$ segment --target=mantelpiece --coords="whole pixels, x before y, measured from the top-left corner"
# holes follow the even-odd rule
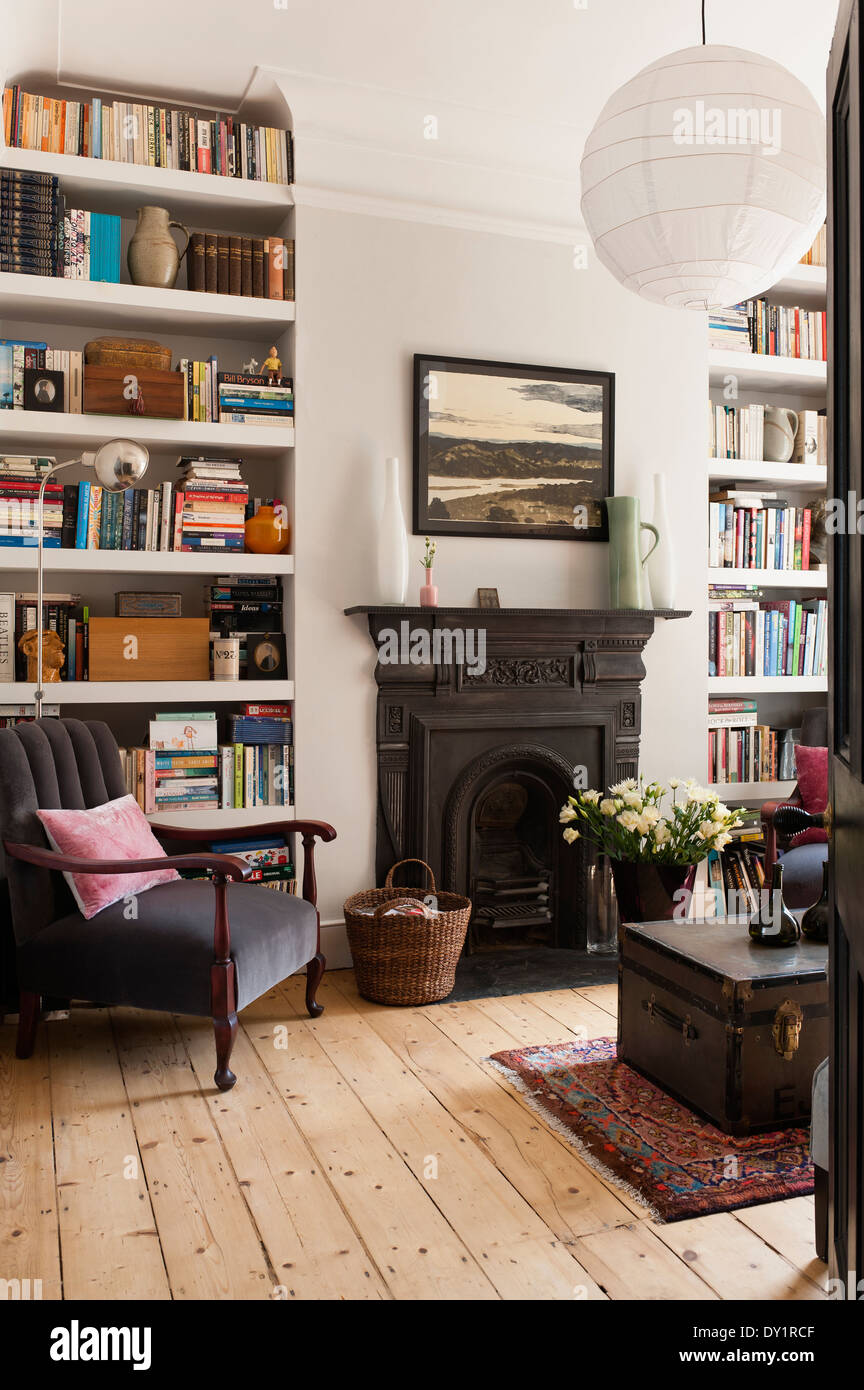
[[[374,670],[378,689],[376,732],[378,768],[377,872],[380,881],[394,860],[415,855],[430,863],[441,885],[462,892],[471,886],[471,810],[499,779],[546,785],[551,800],[559,805],[572,786],[574,766],[585,766],[589,785],[606,785],[637,773],[641,719],[640,685],[646,674],[642,654],[658,619],[684,619],[690,614],[677,610],[518,609],[436,608],[366,605],[345,609],[348,615],[365,614],[376,649],[395,636],[413,639],[471,632],[485,635],[485,669],[472,671],[444,648],[434,660],[412,660],[405,641],[396,659],[379,660]],[[558,869],[556,894],[559,916],[574,917],[559,935],[561,944],[584,945],[584,900],[578,881],[585,860],[571,853]]]

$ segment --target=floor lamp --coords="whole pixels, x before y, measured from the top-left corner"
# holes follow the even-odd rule
[[[38,496],[38,572],[37,595],[37,652],[35,706],[36,719],[41,718],[44,693],[42,687],[42,663],[44,618],[43,609],[43,589],[44,537],[43,508],[45,487],[49,479],[59,471],[76,465],[94,469],[99,486],[110,492],[124,491],[138,483],[145,473],[149,462],[149,452],[142,444],[126,439],[116,439],[104,444],[94,452],[84,453],[81,457],[54,465],[43,475]]]

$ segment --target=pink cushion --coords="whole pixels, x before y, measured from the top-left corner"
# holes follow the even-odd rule
[[[40,810],[38,814],[52,848],[67,855],[81,858],[126,860],[165,857],[165,851],[154,835],[144,814],[133,796],[128,794],[103,805],[85,810]],[[89,920],[106,907],[130,895],[139,894],[154,886],[180,879],[173,867],[130,874],[99,874],[63,872],[83,917]]]
[[[828,798],[828,748],[798,745],[795,751],[798,786],[803,807],[808,813],[817,814],[825,810]],[[806,844],[827,843],[826,830],[819,828],[810,828],[801,832],[790,840],[790,848],[796,848]]]

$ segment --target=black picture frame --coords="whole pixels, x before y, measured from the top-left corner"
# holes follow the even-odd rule
[[[284,633],[268,632],[248,632],[246,640],[247,654],[245,673],[247,679],[264,680],[285,680],[287,676],[286,638]],[[262,654],[263,648],[267,648],[266,659]],[[270,665],[270,658],[274,664]]]
[[[450,535],[544,539],[608,541],[608,521],[604,499],[614,493],[614,373],[416,353],[413,360],[413,533],[420,535]],[[533,399],[560,405],[562,410],[589,413],[564,399],[554,400],[556,386],[598,388],[597,409],[591,413],[600,417],[585,429],[601,428],[598,448],[584,441],[571,447],[595,452],[596,457],[586,460],[585,477],[574,477],[569,497],[584,497],[592,519],[583,527],[565,521],[539,522],[518,519],[508,504],[516,498],[504,492],[489,510],[501,514],[487,518],[446,516],[446,504],[440,497],[430,498],[430,440],[437,438],[430,430],[430,400],[439,399],[431,389],[436,371],[536,383],[540,391]],[[561,453],[567,443],[557,446],[541,435],[554,432],[567,441],[568,421],[564,418],[538,431],[538,441]],[[563,468],[568,460],[560,458],[554,463],[538,462],[537,488],[549,488],[548,474],[551,468]],[[585,483],[598,467],[596,485],[585,495]],[[472,439],[441,435],[439,439],[452,438],[455,444],[468,445]],[[468,501],[476,508],[482,505],[482,491]],[[468,465],[479,470],[484,467],[482,460],[471,460]],[[477,471],[478,481],[489,474]],[[518,427],[530,431],[529,421]],[[530,447],[530,438],[518,442]],[[486,442],[475,433],[477,444]],[[528,456],[523,467],[531,466]],[[582,459],[571,460],[577,466]]]
[[[64,372],[39,368],[25,368],[23,375],[23,401],[24,409],[45,412],[64,412]]]

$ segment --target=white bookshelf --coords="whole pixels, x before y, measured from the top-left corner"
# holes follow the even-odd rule
[[[708,568],[708,583],[718,585],[737,586],[747,584],[756,585],[764,589],[792,589],[800,591],[824,592],[827,588],[827,570],[768,570],[748,568]]]
[[[795,786],[795,781],[767,781],[714,783],[710,785],[710,790],[720,796],[725,804],[734,806],[738,801],[755,800],[762,802],[783,800],[791,796]]]
[[[827,364],[823,362],[733,351],[715,350],[709,350],[709,379],[711,386],[722,388],[730,376],[736,378],[741,390],[775,393],[785,392],[803,396],[824,396],[827,389]]]
[[[218,357],[220,370],[237,371],[253,355],[260,363],[275,342],[286,375],[294,376],[294,302],[188,291],[184,264],[175,290],[0,273],[0,311],[4,337],[42,338],[52,346],[80,348],[94,336],[157,336],[172,349],[172,359]],[[57,175],[68,205],[121,215],[127,237],[139,206],[156,203],[193,229],[294,238],[293,186],[6,147],[0,143],[0,166]],[[13,410],[0,413],[0,452],[51,454],[64,461],[119,436],[137,439],[151,451],[151,465],[143,485],[152,487],[173,476],[179,454],[207,454],[244,457],[243,475],[252,496],[278,496],[288,504],[294,528],[294,425],[255,426],[164,420],[134,416],[69,415]],[[183,593],[184,616],[203,613],[201,590],[208,577],[223,574],[278,575],[282,580],[290,678],[293,672],[293,555],[60,550],[45,551],[46,589],[76,589],[96,616],[113,616],[116,588],[175,588]],[[155,709],[199,709],[295,699],[294,681],[290,680],[65,682],[45,686],[45,702],[100,718],[143,729]],[[156,812],[151,820],[215,830],[233,825],[278,822],[294,815],[294,807]],[[285,129],[291,125],[290,113],[276,83],[255,80],[240,118]],[[33,592],[37,554],[29,549],[0,548],[0,588]],[[32,705],[33,687],[25,682],[0,683],[0,704]],[[78,481],[79,473],[71,468],[60,481]]]
[[[70,324],[87,328],[95,322],[108,332],[114,327],[123,332],[132,321],[145,332],[187,333],[194,336],[247,339],[258,333],[280,331],[295,318],[294,302],[223,294],[200,293],[179,288],[169,290],[144,286],[73,280],[0,272],[0,293],[4,321],[28,323],[48,317],[56,324]]]
[[[824,408],[827,397],[827,363],[732,351],[708,350],[709,389],[713,400],[738,406],[761,402],[789,407],[795,410]],[[798,724],[803,708],[822,703],[827,690],[827,677],[728,676],[707,678],[709,698],[758,698],[758,723],[782,727]],[[782,495],[791,491],[796,506],[827,489],[827,467],[823,465],[707,457],[706,493],[734,484],[757,491],[762,487]],[[770,597],[807,597],[827,594],[827,570],[765,570],[708,567],[707,583],[719,586],[755,585]],[[797,265],[761,297],[773,303],[823,310],[827,302],[827,271],[823,266]],[[789,796],[795,784],[791,782],[714,783],[713,789],[727,801],[756,804]]]

